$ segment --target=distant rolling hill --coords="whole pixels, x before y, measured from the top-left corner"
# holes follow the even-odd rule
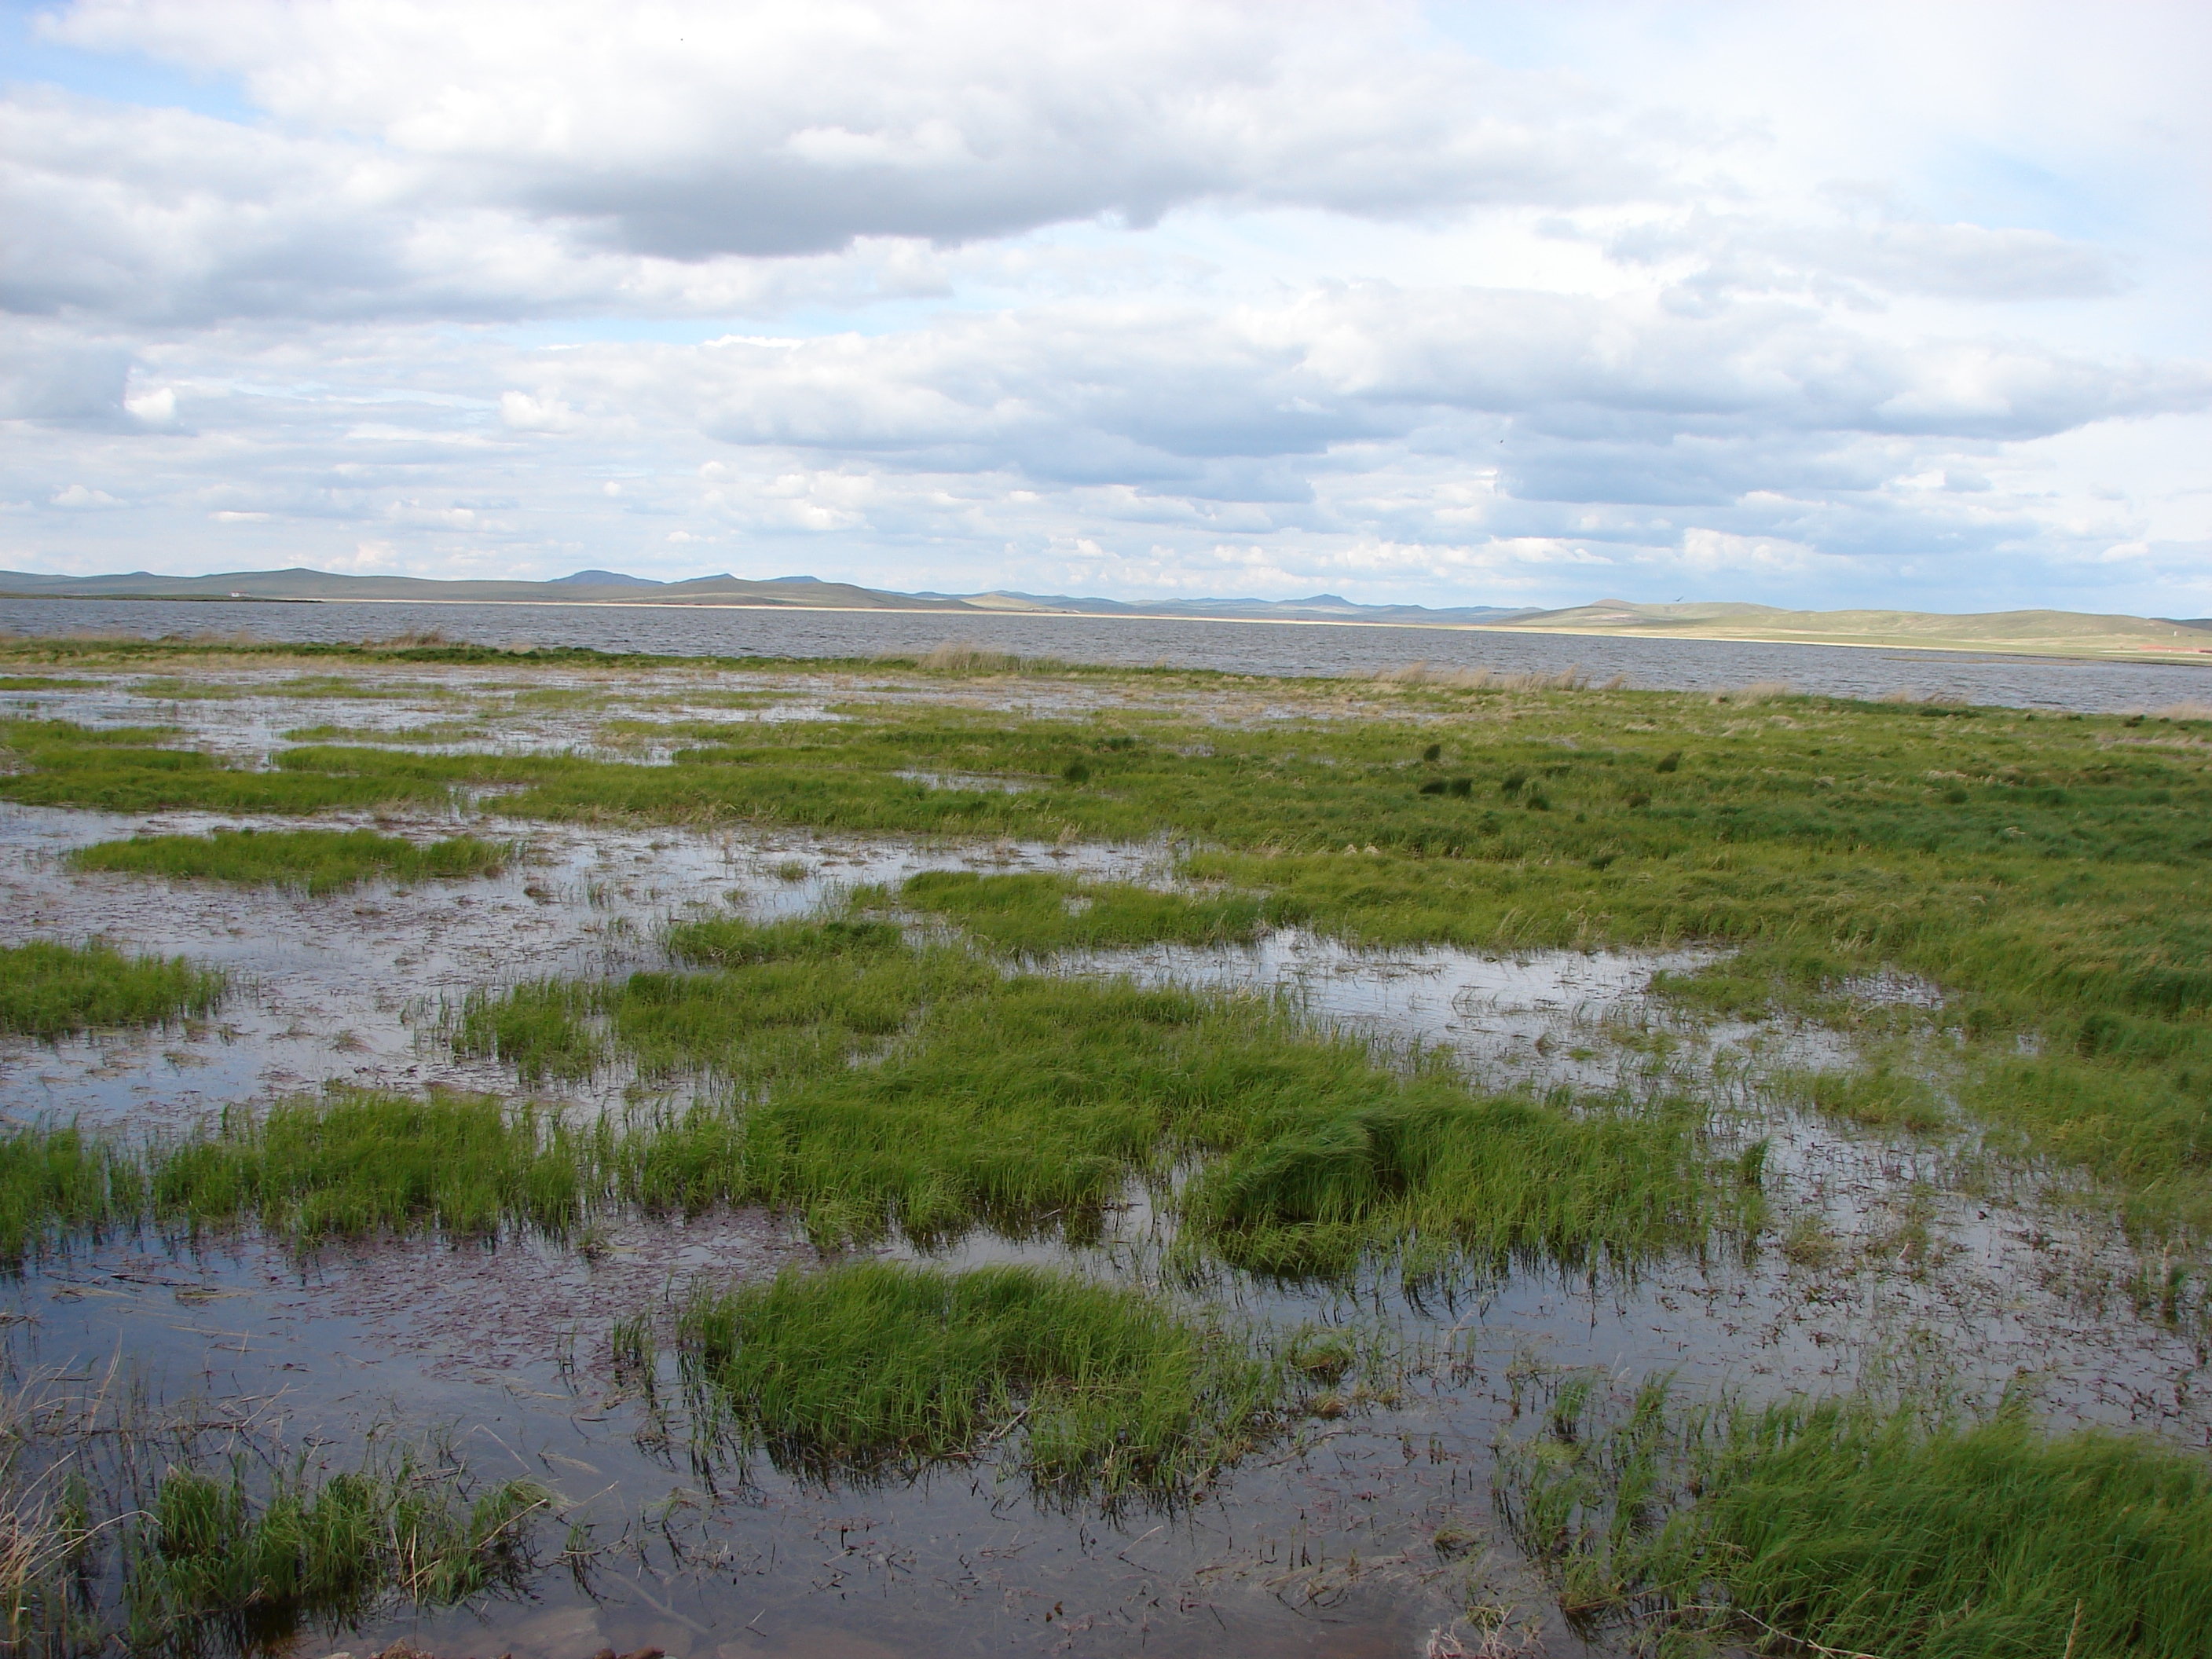
[[[294,568],[182,578],[140,573],[83,578],[0,572],[0,595],[38,598],[452,602],[458,603],[675,605],[821,610],[882,610],[992,615],[1020,614],[1462,626],[1525,615],[1525,610],[1489,606],[1434,611],[1417,605],[1365,606],[1326,593],[1301,600],[1178,600],[1136,604],[1103,599],[998,592],[969,595],[896,592],[803,576],[744,580],[726,573],[674,583],[592,568],[548,581],[457,580],[340,574]]]
[[[2212,662],[2212,619],[2177,620],[2034,610],[1959,615],[1898,611],[1804,611],[1738,603],[1650,605],[1613,599],[1562,610],[1360,605],[1326,592],[1299,599],[1219,599],[1127,601],[999,591],[969,594],[906,593],[799,576],[750,580],[725,573],[675,582],[591,568],[550,581],[460,580],[349,575],[294,568],[185,577],[137,573],[85,578],[0,571],[0,598],[76,599],[732,606],[765,609],[909,611],[970,617],[1023,615],[1342,624],[1797,643]]]
[[[1952,614],[1878,610],[1801,611],[1742,603],[1654,605],[1606,600],[1582,606],[1530,613],[1490,625],[1519,631],[1843,645],[2069,656],[2212,658],[2212,645],[2201,622],[2043,610]]]

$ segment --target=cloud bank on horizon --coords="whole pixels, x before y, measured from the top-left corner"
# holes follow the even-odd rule
[[[807,573],[900,588],[1287,597],[1325,588],[1370,602],[1571,604],[1608,594],[1833,605],[2212,612],[2212,109],[2199,94],[2212,15],[2194,5],[1411,5],[1136,0],[1100,9],[979,3],[424,4],[390,0],[83,0],[0,12],[0,568],[190,573],[289,565],[436,576]]]

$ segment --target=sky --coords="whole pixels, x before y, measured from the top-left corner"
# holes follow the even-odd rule
[[[1110,7],[994,3],[329,0],[0,0],[0,569],[192,574],[289,567],[461,578],[800,574],[906,590],[1561,606],[1607,598],[1974,611],[2028,607],[2212,616],[2212,8],[2199,3],[1418,4],[1123,0]]]

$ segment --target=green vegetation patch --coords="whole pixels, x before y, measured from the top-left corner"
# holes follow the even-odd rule
[[[713,972],[636,974],[616,987],[535,983],[465,1004],[454,1040],[466,1052],[500,1054],[527,1077],[576,1076],[614,1054],[665,1079],[692,1074],[720,1085],[609,1142],[610,1190],[648,1207],[696,1212],[723,1202],[760,1202],[798,1212],[823,1243],[899,1231],[921,1242],[948,1241],[979,1226],[1089,1238],[1133,1183],[1149,1182],[1182,1222],[1187,1252],[1282,1274],[1341,1273],[1382,1251],[1417,1273],[1472,1258],[1499,1267],[1517,1256],[1618,1264],[1703,1237],[1733,1184],[1709,1173],[1698,1112],[1686,1104],[1481,1096],[1438,1062],[1385,1063],[1361,1042],[1312,1033],[1265,1000],[1004,972],[967,950],[910,948],[880,925],[724,922],[676,929],[678,954],[723,964]]]
[[[143,1144],[67,1125],[39,1124],[0,1130],[0,1270],[13,1270],[74,1238],[149,1226],[182,1235],[252,1223],[307,1246],[331,1237],[436,1230],[453,1237],[489,1237],[510,1225],[564,1235],[588,1203],[607,1157],[601,1136],[574,1131],[531,1107],[512,1108],[489,1098],[435,1091],[419,1098],[332,1086],[320,1097],[283,1103],[258,1115],[234,1108],[200,1131]]]
[[[158,1025],[213,1012],[225,994],[226,978],[220,971],[194,965],[184,958],[129,956],[99,940],[76,945],[36,940],[0,950],[0,1030],[51,1040],[91,1029]]]
[[[246,686],[198,678],[155,677],[135,681],[127,687],[131,696],[150,701],[171,702],[236,700],[252,695]]]
[[[91,728],[67,722],[0,720],[0,798],[31,805],[80,807],[123,813],[191,809],[233,813],[269,812],[304,813],[335,807],[361,807],[408,801],[445,803],[450,797],[454,778],[433,774],[346,775],[334,771],[286,770],[258,771],[224,765],[205,752],[167,745],[169,731],[154,728]]]
[[[339,700],[409,701],[437,700],[456,695],[453,688],[436,681],[364,681],[337,675],[304,675],[278,682],[266,688],[270,695],[295,697]]]
[[[291,887],[319,894],[378,876],[398,881],[464,878],[498,873],[510,854],[507,848],[463,835],[422,845],[367,830],[271,831],[218,829],[208,836],[140,836],[87,847],[70,855],[75,868]]]
[[[1019,1434],[1012,1458],[1038,1484],[1113,1494],[1186,1489],[1236,1457],[1284,1419],[1286,1368],[1261,1359],[1217,1326],[1185,1318],[1144,1292],[1025,1267],[992,1267],[959,1273],[863,1261],[813,1273],[787,1270],[769,1284],[698,1297],[683,1314],[679,1334],[696,1374],[781,1463],[813,1472],[915,1469]]]
[[[2149,717],[2074,717],[1940,705],[1415,684],[1261,683],[1230,676],[1063,670],[1073,678],[1267,703],[1265,717],[1216,723],[1135,706],[1074,720],[898,704],[844,706],[842,721],[692,723],[668,766],[549,754],[424,754],[339,744],[286,749],[269,773],[225,768],[156,732],[96,732],[53,722],[0,721],[0,798],[138,811],[167,806],[300,812],[497,789],[496,810],[524,817],[805,825],[838,831],[1182,843],[1185,883],[1237,896],[1216,918],[1152,896],[949,882],[911,898],[1012,950],[1212,927],[1234,938],[1254,914],[1366,945],[1448,944],[1491,951],[1726,944],[1734,959],[1662,983],[1684,1006],[1720,1016],[1786,1012],[1895,1030],[1939,1024],[1968,1040],[1939,1084],[1957,1116],[1995,1127],[2021,1152],[2082,1167],[2121,1194],[2139,1231],[2212,1231],[2212,757],[2202,722]],[[42,641],[9,648],[25,666],[227,660],[178,648]],[[371,662],[516,660],[474,647],[270,651],[319,668]],[[1865,986],[1893,971],[1942,988],[1942,1010],[1883,1005]],[[1025,789],[931,787],[906,775],[1025,781]],[[648,669],[672,662],[539,653],[539,659]]]
[[[1829,1651],[1881,1654],[1888,1659],[2041,1659],[2052,1655],[2134,1654],[2150,1659],[2201,1659],[2212,1624],[2212,1468],[2198,1453],[2094,1430],[2048,1437],[2016,1399],[1982,1421],[1932,1420],[1911,1407],[1881,1407],[1861,1397],[1677,1414],[1662,1384],[1648,1386],[1627,1411],[1608,1420],[1589,1378],[1568,1382],[1544,1414],[1545,1432],[1501,1449],[1499,1501],[1517,1539],[1553,1571],[1565,1611],[1586,1626],[1633,1620],[1666,1651],[1708,1651],[1695,1637],[1784,1638]]]
[[[447,1036],[455,1053],[464,1057],[501,1060],[513,1066],[524,1082],[535,1086],[551,1079],[573,1082],[590,1076],[605,1058],[607,1048],[596,1020],[607,999],[604,988],[586,982],[543,980],[522,982],[501,990],[472,989],[447,1021]]]
[[[319,1483],[301,1474],[276,1480],[265,1498],[255,1502],[240,1470],[222,1476],[173,1468],[161,1480],[150,1512],[137,1518],[123,1541],[123,1644],[132,1650],[194,1652],[213,1634],[244,1649],[259,1645],[307,1623],[356,1624],[382,1603],[443,1608],[494,1590],[520,1595],[535,1567],[530,1544],[533,1520],[550,1500],[545,1491],[527,1481],[502,1482],[471,1498],[458,1480],[404,1464],[341,1474]]]
[[[322,1097],[287,1103],[258,1115],[230,1110],[211,1132],[153,1149],[146,1157],[153,1213],[194,1226],[252,1221],[307,1243],[331,1237],[434,1229],[453,1236],[489,1236],[509,1221],[562,1234],[580,1212],[593,1159],[588,1140],[527,1106],[512,1108],[489,1097],[436,1092],[422,1098],[334,1087]]]
[[[6,1589],[9,1651],[61,1658],[108,1650],[190,1659],[210,1653],[262,1651],[287,1644],[306,1627],[332,1633],[404,1607],[439,1609],[488,1594],[521,1595],[535,1569],[534,1533],[550,1494],[526,1480],[480,1487],[451,1459],[374,1449],[360,1467],[321,1479],[301,1462],[261,1476],[246,1457],[211,1455],[202,1433],[93,1400],[9,1418],[10,1457],[0,1478],[0,1499],[11,1520],[0,1583]]]
[[[777,962],[795,962],[878,957],[903,951],[903,933],[894,923],[861,918],[795,919],[764,924],[727,916],[677,925],[670,930],[666,943],[672,955],[683,963],[722,968]]]
[[[1830,1069],[1781,1073],[1768,1079],[1767,1086],[1781,1098],[1791,1100],[1827,1117],[1875,1129],[1901,1129],[1912,1133],[1928,1133],[1945,1127],[1950,1119],[1938,1094],[1923,1077],[1883,1061],[1856,1070]]]
[[[842,1067],[904,1030],[927,999],[987,983],[992,970],[962,952],[908,951],[896,926],[862,919],[761,924],[726,918],[678,925],[669,931],[668,947],[678,961],[723,969],[716,973],[639,973],[616,985],[564,981],[536,981],[467,995],[447,1026],[456,1053],[505,1060],[529,1083],[585,1079],[618,1050],[649,1078],[710,1075],[732,1102],[753,1100],[771,1085]]]
[[[449,720],[395,727],[352,726],[327,723],[288,729],[280,734],[285,742],[295,744],[361,744],[402,746],[442,745],[486,740],[492,735],[489,726],[477,720]]]
[[[27,1259],[43,1254],[58,1236],[82,1235],[97,1239],[114,1229],[136,1224],[146,1212],[146,1174],[142,1159],[124,1154],[112,1138],[88,1134],[76,1126],[36,1125],[0,1129],[0,1271],[19,1271]]]
[[[1249,895],[1192,896],[1121,883],[1085,882],[1052,873],[981,875],[963,872],[931,872],[911,877],[900,890],[900,899],[913,908],[945,915],[975,937],[1006,949],[1036,952],[1061,949],[1131,946],[1164,942],[1197,945],[1250,941],[1264,924],[1261,900]]]

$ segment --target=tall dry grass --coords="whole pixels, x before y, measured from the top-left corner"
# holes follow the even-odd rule
[[[1590,682],[1577,665],[1556,672],[1497,671],[1486,666],[1455,668],[1432,665],[1425,659],[1377,672],[1374,678],[1380,684],[1455,690],[1573,690],[1588,689]],[[1619,689],[1625,682],[1617,676],[1606,689]]]
[[[1724,689],[1711,693],[1711,702],[1717,705],[1729,704],[1756,704],[1796,695],[1793,686],[1787,680],[1770,679],[1752,682],[1741,687]]]

